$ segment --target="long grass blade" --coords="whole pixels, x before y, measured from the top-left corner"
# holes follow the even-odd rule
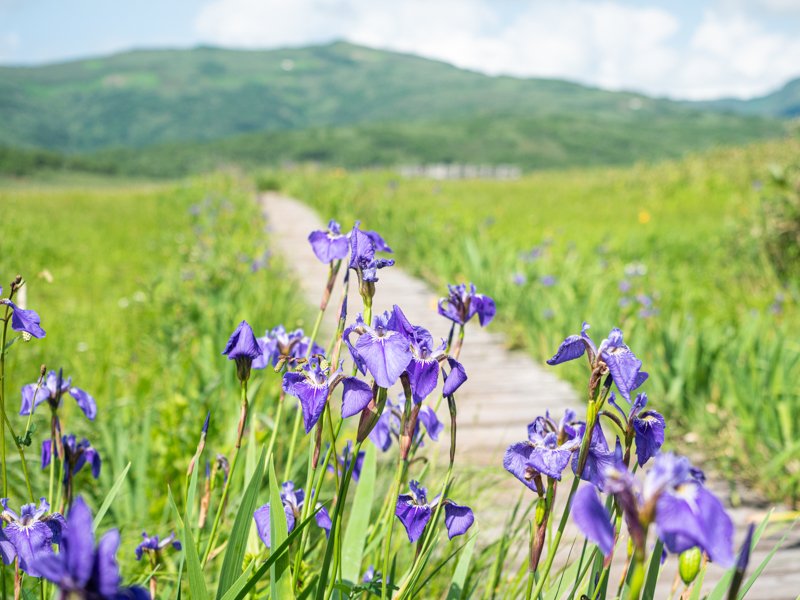
[[[351,516],[343,537],[342,558],[342,578],[353,583],[360,581],[361,567],[373,503],[376,474],[376,447],[369,443],[365,452],[364,461],[355,493]]]
[[[93,522],[93,530],[96,531],[117,495],[123,484],[131,465],[129,461],[127,465],[123,470],[106,496],[95,516]]]
[[[245,554],[248,537],[253,520],[253,514],[256,508],[259,489],[262,480],[266,453],[266,448],[263,448],[236,515],[227,544],[217,591],[216,598],[221,598],[241,574],[241,569]]]

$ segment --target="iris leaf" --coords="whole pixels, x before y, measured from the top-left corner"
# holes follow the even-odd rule
[[[350,519],[344,534],[342,552],[342,577],[345,581],[356,582],[360,581],[361,566],[373,502],[376,476],[376,447],[370,443],[366,450],[358,484],[356,488]],[[350,459],[355,460],[356,456]]]
[[[253,515],[257,502],[259,489],[263,476],[266,448],[263,448],[261,454],[238,509],[228,542],[222,567],[216,598],[220,599],[241,575],[241,568],[245,553],[249,531],[253,521]]]

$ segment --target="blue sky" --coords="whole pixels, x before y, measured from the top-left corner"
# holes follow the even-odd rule
[[[487,73],[565,78],[611,89],[627,89],[680,98],[747,97],[767,93],[800,74],[800,0],[526,0],[194,0],[140,0],[136,2],[97,0],[0,0],[0,64],[36,64],[146,47],[186,47],[207,44],[245,48],[267,48],[318,43],[339,39],[428,56]]]

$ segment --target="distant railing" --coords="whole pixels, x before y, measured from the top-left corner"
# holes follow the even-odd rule
[[[405,177],[422,177],[439,180],[470,179],[483,179],[512,180],[520,178],[522,171],[517,165],[480,165],[458,164],[441,164],[413,165],[399,166],[399,173]]]

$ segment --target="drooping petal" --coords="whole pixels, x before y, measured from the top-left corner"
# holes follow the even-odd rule
[[[270,507],[269,502],[256,509],[253,516],[255,522],[258,535],[267,548],[271,547]]]
[[[587,348],[587,344],[584,338],[579,335],[570,335],[560,345],[554,356],[547,360],[547,364],[552,366],[576,359],[582,356],[585,352]]]
[[[335,260],[343,259],[347,256],[349,249],[349,242],[346,236],[336,235],[331,232],[321,231],[314,231],[307,237],[315,254],[320,261],[327,264]]]
[[[363,360],[378,386],[385,388],[391,387],[406,369],[412,357],[408,341],[399,333],[392,331],[387,331],[381,336],[369,329],[365,334],[361,335],[355,345],[357,351]]]
[[[443,396],[449,396],[455,393],[462,384],[467,381],[467,375],[463,365],[452,357],[448,357],[447,360],[451,370],[443,386]]]
[[[444,509],[445,515],[445,524],[447,528],[449,539],[464,534],[474,524],[474,516],[473,512],[469,507],[456,504],[450,501],[445,503]]]
[[[664,417],[656,411],[646,411],[639,417],[634,417],[633,421],[637,458],[639,466],[643,466],[649,459],[657,454],[664,442],[664,433],[666,425]]]
[[[5,529],[0,529],[0,557],[6,565],[11,564],[16,556],[16,550],[13,543],[8,538],[5,533]]]
[[[30,576],[39,577],[40,575],[36,567],[36,557],[47,552],[52,553],[53,534],[49,527],[43,521],[35,520],[30,525],[22,526],[14,522],[10,523],[4,530],[7,539],[13,544],[19,559],[20,568]]]
[[[415,504],[411,495],[403,494],[398,497],[395,514],[401,522],[406,530],[410,542],[413,543],[421,536],[431,516],[431,507],[427,505],[419,506]]]
[[[438,418],[434,410],[430,407],[424,404],[420,409],[418,417],[419,421],[423,424],[429,437],[434,441],[438,441],[438,437],[444,428],[443,423]]]
[[[573,520],[586,538],[597,544],[604,556],[609,556],[613,550],[614,542],[614,528],[609,513],[601,502],[594,487],[589,485],[582,485],[575,494],[572,503],[570,512]]]
[[[315,520],[318,526],[326,531],[326,535],[329,535],[332,526],[332,522],[328,512],[326,508],[323,505],[315,515]]]
[[[36,338],[45,338],[46,332],[41,328],[39,315],[33,310],[22,309],[9,300],[3,301],[8,304],[12,309],[12,313],[11,326],[13,330],[27,333]]]
[[[475,294],[471,299],[471,308],[470,312],[474,312],[478,314],[479,322],[482,327],[487,326],[493,319],[496,313],[496,306],[494,301],[491,297],[480,294]]]
[[[733,524],[720,501],[699,483],[682,484],[675,492],[666,492],[660,495],[656,503],[656,525],[658,534],[670,552],[679,553],[698,545],[708,554],[712,561],[724,567],[729,567],[734,563],[733,546]]]
[[[361,412],[369,403],[373,396],[371,386],[355,377],[345,377],[342,383],[343,387],[342,398],[342,418],[347,418]]]
[[[22,399],[21,404],[20,415],[29,415],[31,411],[36,409],[39,405],[50,397],[49,389],[45,386],[41,386],[37,391],[37,384],[28,384],[23,386],[21,392]]]
[[[52,456],[52,442],[49,438],[42,441],[41,460],[41,469],[46,468],[50,463]]]
[[[534,449],[533,445],[527,442],[521,442],[511,445],[505,452],[503,461],[503,465],[506,470],[513,475],[527,487],[533,491],[539,493],[544,493],[544,490],[539,490],[535,478],[536,471],[529,466],[530,457]]]
[[[60,556],[50,553],[37,557],[36,563],[36,567],[39,572],[41,577],[58,585],[68,576],[65,560]]]
[[[98,478],[101,470],[101,458],[97,450],[89,446],[84,452],[84,456],[86,461],[91,465],[91,470],[92,476],[96,479]]]
[[[535,470],[552,478],[560,481],[563,472],[569,464],[573,453],[569,450],[557,448],[550,448],[542,446],[536,446],[531,453],[528,464]]]
[[[436,389],[438,383],[439,369],[438,361],[434,360],[420,360],[413,358],[409,364],[407,370],[412,391],[414,403],[421,403],[432,392]]]
[[[93,397],[85,391],[76,387],[72,387],[69,389],[69,393],[75,400],[88,419],[92,421],[95,419],[97,411],[96,403]]]
[[[304,425],[306,433],[310,432],[321,416],[327,399],[328,392],[328,388],[327,384],[315,385],[308,380],[305,376],[299,373],[285,373],[283,380],[284,390],[291,395],[297,397],[300,401],[303,414]]]

